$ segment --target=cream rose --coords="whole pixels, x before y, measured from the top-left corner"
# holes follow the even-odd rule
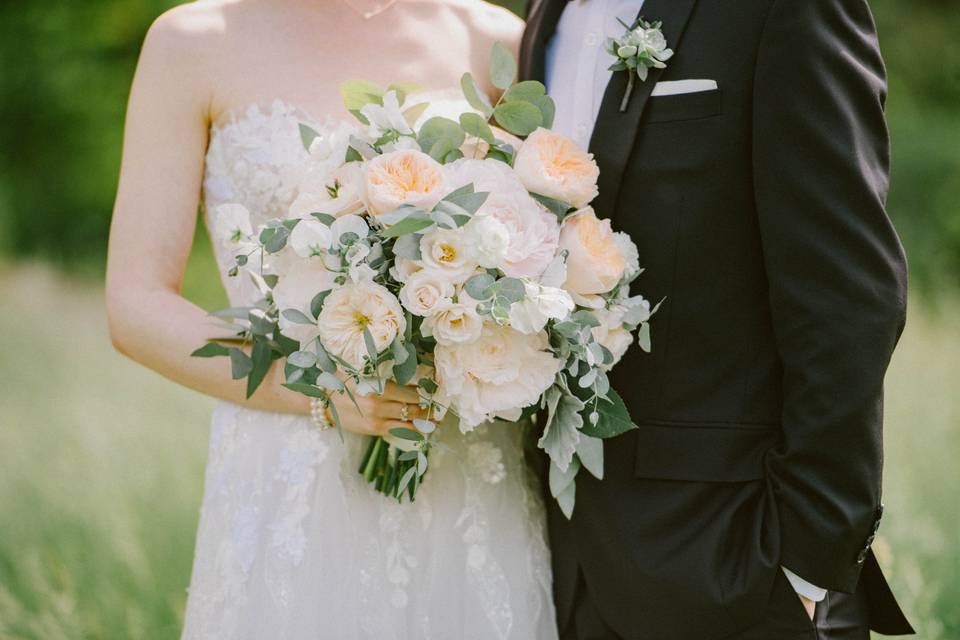
[[[325,349],[357,368],[361,368],[367,353],[363,334],[365,327],[371,334],[377,351],[381,352],[391,344],[395,338],[405,331],[405,317],[399,301],[385,287],[368,280],[346,284],[332,291],[327,297],[318,318],[319,336]]]
[[[426,336],[433,336],[439,344],[447,345],[473,342],[480,337],[483,327],[483,321],[476,311],[477,302],[461,293],[459,302],[448,304],[429,317],[425,319],[421,326],[422,333]]]
[[[498,417],[517,419],[521,409],[537,402],[542,394],[553,382],[563,363],[551,354],[545,333],[525,335],[511,329],[487,323],[476,341],[449,345],[438,344],[435,353],[436,378],[443,396],[460,417],[460,429],[465,432],[488,420]]]
[[[599,171],[592,155],[582,150],[569,138],[540,127],[529,136],[516,154],[514,168],[520,179],[529,191],[569,203],[576,208],[582,208],[596,197]]]
[[[554,258],[559,241],[559,226],[555,216],[530,197],[526,189],[512,169],[502,162],[495,160],[475,160],[463,159],[444,166],[448,188],[452,190],[472,183],[476,191],[489,193],[487,199],[477,212],[475,219],[489,217],[499,221],[506,229],[508,240],[499,268],[508,276],[515,277],[538,278]]]
[[[369,161],[366,168],[366,193],[369,210],[375,215],[390,212],[405,204],[430,210],[445,194],[443,167],[427,154],[414,150],[402,150],[384,154]]]
[[[587,296],[609,292],[619,283],[627,267],[625,256],[611,228],[609,220],[597,218],[592,208],[587,207],[567,217],[562,224],[560,235],[560,248],[567,251],[567,276],[563,288],[575,295]]]
[[[421,270],[411,274],[399,294],[399,298],[403,306],[414,315],[425,317],[430,316],[452,304],[452,299],[455,294],[455,287],[444,275],[432,270]]]

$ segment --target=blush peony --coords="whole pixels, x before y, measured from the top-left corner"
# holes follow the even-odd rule
[[[479,338],[472,342],[447,345],[438,343],[435,353],[436,377],[448,403],[460,417],[460,429],[465,432],[495,417],[511,420],[518,420],[522,408],[538,402],[542,393],[554,382],[555,376],[563,364],[551,354],[545,333],[525,335],[511,329],[488,323],[483,328]]]

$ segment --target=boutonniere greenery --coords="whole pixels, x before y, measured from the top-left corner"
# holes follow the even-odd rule
[[[665,68],[667,60],[672,57],[674,52],[667,45],[666,39],[661,29],[662,22],[648,22],[639,17],[631,26],[617,18],[626,30],[620,38],[608,38],[606,42],[606,51],[617,59],[608,69],[612,71],[626,71],[628,75],[628,84],[620,106],[620,111],[625,113],[636,80],[646,81],[650,68]]]

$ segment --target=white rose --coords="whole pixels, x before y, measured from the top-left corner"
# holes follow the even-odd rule
[[[374,216],[392,211],[405,204],[429,210],[445,195],[444,175],[442,165],[428,155],[416,150],[402,150],[386,153],[376,157],[366,163],[366,189],[368,209]]]
[[[214,235],[218,241],[229,244],[237,244],[248,243],[253,231],[250,214],[245,206],[237,204],[223,204],[216,207],[214,211]]]
[[[459,301],[445,305],[432,315],[424,320],[421,326],[421,332],[426,336],[433,336],[438,343],[447,345],[472,342],[480,337],[483,327],[483,320],[476,311],[477,302],[462,293]]]
[[[513,170],[505,163],[495,160],[475,160],[463,159],[444,166],[449,190],[472,184],[476,191],[489,193],[487,199],[477,212],[475,220],[489,216],[503,224],[507,229],[509,241],[499,267],[507,276],[537,279],[555,257],[559,238],[559,225],[555,216],[544,208],[532,198]]]
[[[337,217],[364,212],[365,206],[363,199],[365,192],[363,164],[359,162],[350,162],[339,167],[331,173],[320,175],[318,169],[310,168],[299,186],[298,196],[291,205],[289,217],[301,218],[314,213],[324,213]]]
[[[412,274],[407,280],[399,294],[399,298],[403,306],[414,315],[425,317],[430,316],[451,304],[455,291],[454,285],[443,275],[433,270],[421,270]]]
[[[288,241],[290,246],[295,253],[302,258],[308,258],[316,256],[320,256],[330,248],[332,236],[330,228],[316,219],[301,219],[291,232]]]
[[[470,243],[470,239],[462,228],[452,229],[439,228],[423,235],[420,241],[421,258],[423,265],[427,268],[436,270],[444,274],[452,281],[458,284],[466,280],[476,269],[477,263]]]
[[[359,369],[367,355],[363,332],[365,328],[371,333],[378,354],[387,348],[405,329],[405,317],[399,301],[384,287],[371,281],[366,280],[359,282],[350,282],[332,291],[327,297],[318,318],[318,325],[321,342],[326,350]]]
[[[273,298],[279,310],[294,309],[312,318],[310,306],[313,299],[317,294],[334,288],[336,274],[326,269],[320,260],[298,260],[293,262],[280,278],[272,290]],[[279,326],[282,334],[298,341],[304,346],[320,334],[317,326],[291,322],[280,313]]]
[[[395,256],[394,260],[394,264],[390,269],[390,276],[398,282],[404,283],[415,273],[423,269],[423,265],[420,262],[399,256]]]
[[[553,382],[563,363],[551,354],[545,333],[525,335],[506,327],[487,323],[478,339],[469,343],[438,344],[435,353],[436,378],[442,395],[460,417],[460,429],[465,432],[497,416],[515,418],[521,409],[539,401],[541,395]]]
[[[463,227],[472,246],[475,259],[483,268],[499,268],[503,261],[510,244],[510,232],[507,226],[492,216],[475,216]]]
[[[575,304],[569,293],[559,288],[541,286],[529,281],[525,281],[525,298],[511,305],[509,319],[511,327],[524,334],[532,334],[542,331],[550,319],[563,320],[575,309]]]
[[[592,156],[581,149],[569,138],[546,129],[538,128],[524,142],[515,156],[514,167],[520,179],[529,191],[568,203],[577,208],[582,208],[596,197],[599,170]]]

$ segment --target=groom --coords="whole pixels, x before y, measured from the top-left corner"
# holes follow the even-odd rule
[[[606,479],[579,474],[575,514],[570,522],[552,505],[549,517],[558,619],[563,639],[689,640],[869,639],[868,628],[891,635],[913,632],[888,588],[871,549],[881,518],[882,390],[884,373],[904,323],[906,284],[905,256],[884,210],[889,154],[884,117],[885,77],[872,18],[864,0],[532,0],[521,52],[521,75],[545,82],[558,104],[556,128],[593,152],[601,170],[596,212],[633,237],[646,270],[637,283],[649,299],[666,299],[653,321],[653,353],[632,349],[610,375],[640,429],[606,443]],[[620,110],[628,73],[606,71],[615,59],[603,49],[606,36],[620,37],[637,16],[659,22],[674,56],[634,87],[624,112]]]

